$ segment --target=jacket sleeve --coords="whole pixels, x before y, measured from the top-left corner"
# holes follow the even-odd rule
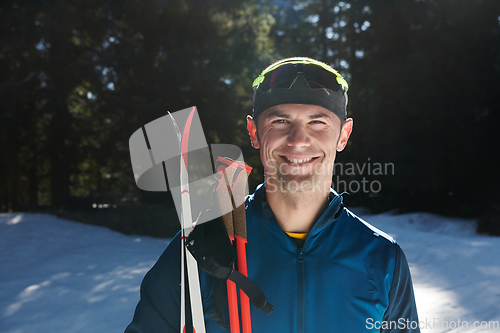
[[[136,308],[134,316],[132,321],[125,331],[125,333],[178,333],[180,329],[180,235],[178,233],[168,246],[157,262],[146,275],[142,283],[140,293],[140,300]]]
[[[389,304],[382,321],[387,324],[382,326],[380,333],[420,333],[418,317],[409,267],[405,256],[399,245],[396,243],[396,258],[393,279],[389,295]]]

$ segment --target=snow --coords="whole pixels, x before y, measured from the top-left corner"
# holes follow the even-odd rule
[[[123,332],[131,320],[139,297],[139,288],[143,277],[168,244],[168,240],[140,236],[128,236],[100,227],[82,224],[43,214],[9,213],[0,215],[0,321],[0,332],[7,333],[80,333]],[[475,234],[475,221],[444,217],[427,213],[417,213],[397,215],[390,213],[371,215],[361,210],[354,210],[365,220],[398,240],[408,259],[413,279],[422,332],[500,332],[500,238]]]
[[[362,217],[370,223],[396,239],[403,249],[408,260],[412,276],[422,332],[500,332],[500,238],[475,234],[476,225],[474,220],[450,218],[427,213],[417,213],[394,215],[389,213]]]
[[[135,306],[139,299],[139,287],[144,275],[155,262],[169,241],[145,237],[127,236],[104,228],[77,223],[42,214],[0,214],[0,298],[0,333],[23,333],[52,332],[56,333],[87,332],[122,332],[131,320]]]

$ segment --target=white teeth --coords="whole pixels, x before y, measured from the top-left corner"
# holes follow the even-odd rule
[[[292,163],[298,164],[307,162],[311,160],[312,160],[312,158],[302,159],[298,159],[290,158],[286,157],[286,159]]]

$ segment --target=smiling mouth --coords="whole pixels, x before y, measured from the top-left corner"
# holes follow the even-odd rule
[[[317,157],[312,157],[299,159],[295,158],[291,158],[284,156],[280,156],[290,163],[295,164],[302,164],[307,163],[313,160],[317,159]]]

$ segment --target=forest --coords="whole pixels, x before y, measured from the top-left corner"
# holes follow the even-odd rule
[[[445,215],[477,218],[480,232],[500,235],[500,192],[498,134],[500,103],[500,2],[496,0],[345,0],[280,0],[121,0],[45,0],[29,1],[5,0],[0,4],[1,30],[0,59],[0,146],[3,152],[0,167],[0,211],[46,212],[88,223],[104,225],[123,232],[162,237],[176,233],[179,225],[170,193],[140,191],[136,186],[131,166],[128,142],[132,133],[149,122],[171,112],[193,106],[197,107],[208,143],[234,144],[242,149],[246,162],[254,168],[249,180],[251,193],[264,178],[258,152],[250,146],[245,117],[252,112],[252,82],[265,67],[277,60],[293,56],[307,56],[330,64],[342,74],[349,84],[348,116],[354,119],[354,129],[347,148],[337,156],[332,183],[339,192],[349,192],[344,198],[347,207],[364,206],[375,212],[433,212]]]

